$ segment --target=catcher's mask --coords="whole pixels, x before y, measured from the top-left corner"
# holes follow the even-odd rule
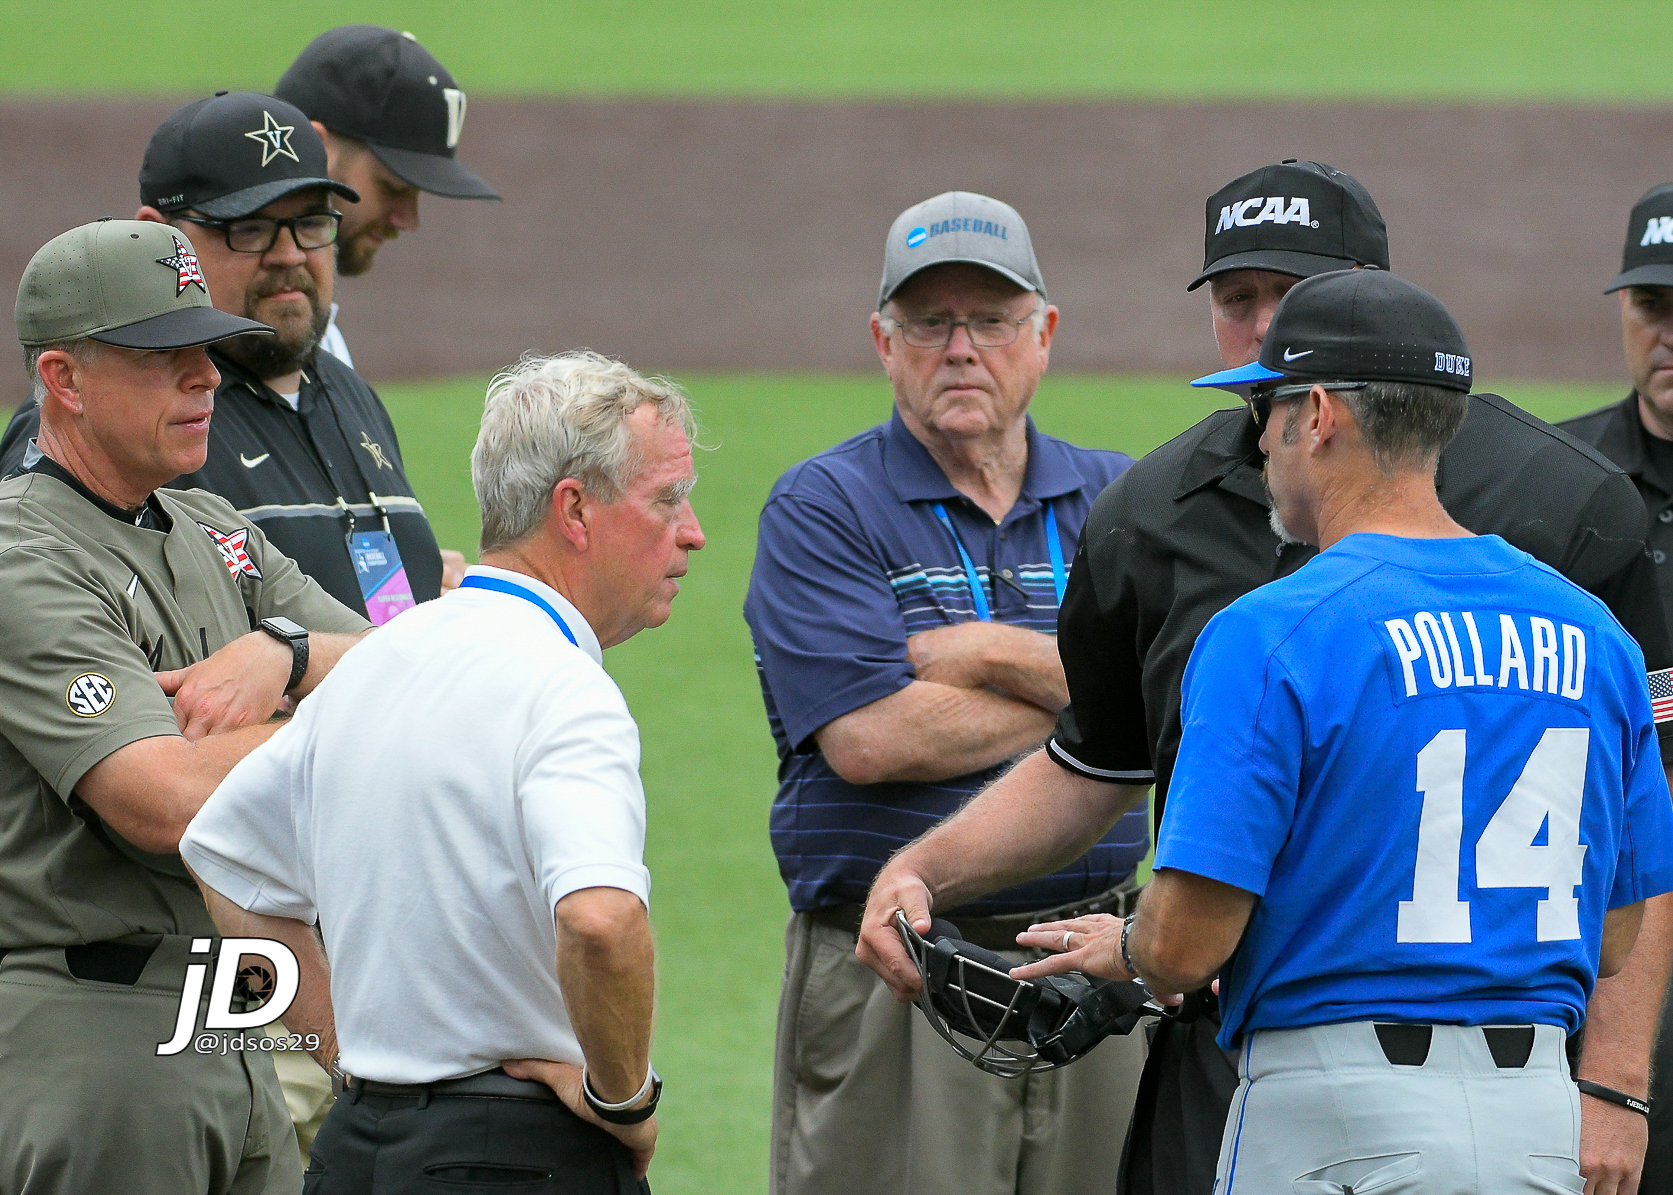
[[[1092,980],[1078,973],[1027,980],[1012,979],[1009,964],[999,955],[964,941],[954,926],[936,918],[927,939],[914,930],[904,913],[897,910],[894,923],[921,976],[922,984],[917,1003],[931,1025],[958,1054],[982,1070],[1006,1078],[1063,1067],[1085,1055],[1107,1035],[1129,1033],[1143,1015],[1161,1015],[1141,984],[1132,981]]]

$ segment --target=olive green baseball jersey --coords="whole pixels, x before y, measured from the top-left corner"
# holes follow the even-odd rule
[[[320,632],[360,632],[370,625],[330,597],[221,498],[202,491],[157,490],[156,501],[173,522],[168,532],[126,525],[53,476],[25,474],[0,483],[0,752],[0,947],[75,944],[135,933],[214,934],[199,892],[176,856],[149,855],[118,837],[73,791],[89,768],[131,741],[180,733],[170,704],[152,673],[193,664],[253,628],[260,618],[281,615]]]

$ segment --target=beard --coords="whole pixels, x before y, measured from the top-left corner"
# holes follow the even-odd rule
[[[1269,524],[1273,532],[1282,544],[1299,544],[1304,542],[1301,538],[1293,534],[1284,523],[1276,505],[1276,502],[1268,481],[1266,469],[1263,467],[1262,474],[1263,487],[1269,507]]]
[[[342,277],[357,277],[366,274],[373,266],[376,254],[381,245],[358,233],[354,237],[338,240],[336,272]]]
[[[289,290],[301,291],[307,299],[310,315],[305,324],[289,319],[271,335],[244,335],[220,342],[220,350],[264,380],[294,373],[312,360],[330,319],[329,306],[321,301],[314,279],[304,268],[277,274],[265,273],[257,276],[248,289],[243,311],[236,313],[248,318],[259,319],[254,312],[259,301],[267,296]]]

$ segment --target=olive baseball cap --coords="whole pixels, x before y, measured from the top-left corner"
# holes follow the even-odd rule
[[[275,85],[274,93],[335,133],[363,141],[387,168],[407,183],[429,193],[456,198],[500,199],[488,183],[455,159],[465,120],[466,96],[447,69],[410,34],[372,25],[347,25],[325,31],[307,45]]]
[[[1623,249],[1621,271],[1604,290],[1608,293],[1634,286],[1673,286],[1673,183],[1654,186],[1642,196],[1633,207]]]
[[[23,273],[14,314],[19,342],[28,347],[89,338],[121,347],[148,350],[164,350],[202,345],[245,333],[273,334],[269,326],[214,309],[198,260],[186,235],[171,226],[151,221],[101,220],[62,233],[37,251]]]
[[[237,219],[249,216],[270,203],[300,190],[323,188],[356,203],[360,198],[352,188],[328,178],[325,144],[302,112],[282,100],[253,93],[224,91],[182,107],[165,118],[148,143],[139,177],[142,203],[165,213],[193,209],[212,219]]]
[[[1255,388],[1282,381],[1380,381],[1414,383],[1469,393],[1473,367],[1461,328],[1439,299],[1411,282],[1377,269],[1359,269],[1316,275],[1300,281],[1286,293],[1273,315],[1257,362],[1196,379],[1191,386],[1221,388],[1246,397]]]
[[[1238,177],[1209,198],[1206,205],[1203,270],[1186,289],[1193,290],[1218,274],[1255,268],[1301,278],[1371,264],[1385,271],[1390,268],[1386,225],[1370,194],[1354,177],[1323,163],[1288,159]]]
[[[998,200],[972,192],[954,191],[941,194],[907,209],[895,219],[886,240],[884,270],[878,303],[879,310],[913,275],[931,266],[956,262],[978,264],[1000,274],[1025,290],[1045,295],[1045,289],[1026,224],[1014,208]]]

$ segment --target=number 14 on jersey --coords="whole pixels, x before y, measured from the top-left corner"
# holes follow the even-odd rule
[[[1539,942],[1580,938],[1577,887],[1581,884],[1586,847],[1579,839],[1590,731],[1584,728],[1547,728],[1511,790],[1491,818],[1475,846],[1476,888],[1529,888],[1545,890],[1546,896],[1538,901],[1535,930]],[[1423,796],[1411,901],[1399,901],[1397,931],[1398,942],[1472,942],[1471,903],[1458,897],[1462,850],[1466,735],[1462,729],[1440,731],[1417,755],[1416,788]],[[1542,826],[1547,826],[1546,844],[1534,844]]]

